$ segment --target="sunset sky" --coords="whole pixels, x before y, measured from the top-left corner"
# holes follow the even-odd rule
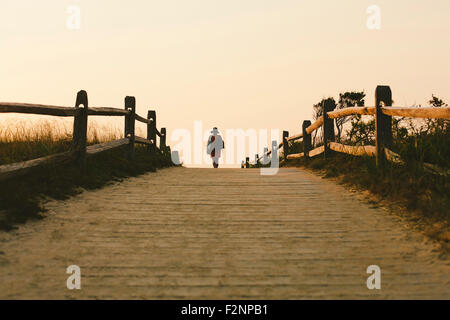
[[[144,116],[151,107],[157,110],[158,126],[167,126],[169,134],[176,128],[192,129],[194,120],[202,120],[205,127],[270,129],[275,128],[298,132],[302,121],[312,117],[312,105],[324,97],[335,96],[346,90],[364,90],[368,96],[365,105],[373,105],[373,92],[378,84],[390,84],[396,105],[425,104],[432,93],[450,101],[450,1],[446,0],[370,0],[291,0],[191,0],[187,1],[119,0],[2,0],[0,11],[0,38],[1,58],[0,101],[39,103],[73,106],[77,90],[87,90],[91,106],[122,106],[125,95],[134,95],[137,100],[137,112]],[[369,30],[366,25],[369,5],[378,5],[381,9],[381,30]],[[70,30],[65,26],[69,15],[66,10],[72,4],[81,8],[81,26],[79,30]]]

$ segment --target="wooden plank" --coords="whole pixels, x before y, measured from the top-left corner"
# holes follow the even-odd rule
[[[148,124],[151,122],[147,119],[142,117],[137,114],[136,113],[135,118],[136,120],[143,123]]]
[[[64,163],[69,162],[75,159],[76,151],[70,151],[56,154],[31,160],[0,166],[0,182],[5,180],[22,176],[28,173],[37,168],[48,165],[55,165]]]
[[[304,157],[304,153],[300,153],[298,154],[291,154],[287,156],[287,158],[288,160],[299,159],[303,157]]]
[[[121,139],[115,140],[113,141],[89,146],[86,148],[86,152],[87,156],[91,156],[94,155],[113,149],[129,144],[129,139],[127,138],[123,138]]]
[[[321,154],[324,152],[324,146],[320,146],[320,147],[314,149],[310,151],[309,152],[309,157],[313,157]]]
[[[331,119],[333,119],[348,116],[357,114],[364,115],[374,115],[375,113],[375,107],[348,107],[350,108],[346,108],[333,111],[327,113],[328,117]]]
[[[450,107],[425,107],[413,108],[411,107],[407,108],[401,107],[382,107],[382,113],[386,115],[395,116],[407,117],[422,118],[431,118],[450,119]]]
[[[67,117],[74,116],[75,112],[75,108],[71,107],[54,106],[38,104],[18,103],[0,102],[0,113],[21,113],[30,114],[47,115],[54,116]]]
[[[334,151],[351,155],[358,156],[375,156],[376,154],[376,147],[374,146],[355,146],[345,145],[338,143],[334,142],[330,142],[329,144],[329,148]]]
[[[22,103],[18,103],[0,102],[0,113],[19,113],[32,114],[45,115],[67,117],[74,116],[75,112],[75,108],[70,107],[56,106],[37,104]],[[89,108],[88,115],[107,116],[122,116],[128,113],[126,110],[108,107],[96,107],[92,108]]]
[[[130,112],[129,111],[121,109],[116,108],[104,107],[98,108],[100,107],[96,107],[92,108],[89,108],[88,113],[88,115],[105,116],[124,116],[128,114]]]
[[[310,126],[306,129],[306,131],[309,135],[310,134],[315,130],[319,128],[323,125],[323,116],[322,116],[317,120]]]
[[[141,137],[137,136],[135,136],[135,142],[141,144],[149,145],[153,145],[151,141]]]
[[[304,136],[303,135],[302,133],[295,135],[287,138],[287,141],[295,141],[300,139]]]

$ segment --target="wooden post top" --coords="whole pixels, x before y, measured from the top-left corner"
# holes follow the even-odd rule
[[[136,106],[136,102],[135,97],[131,96],[127,96],[126,98],[125,96],[125,109],[126,109],[134,113],[135,111]]]
[[[375,92],[376,107],[381,107],[380,103],[383,102],[385,106],[392,106],[392,92],[390,86],[380,85],[378,85]]]
[[[333,98],[329,98],[325,100],[323,104],[324,112],[325,110],[324,114],[325,116],[325,112],[329,112],[334,110],[336,106],[336,104]]]
[[[82,105],[83,105],[86,110],[88,107],[88,99],[87,92],[84,90],[82,90],[77,93],[76,102],[75,108],[79,108],[81,104]]]

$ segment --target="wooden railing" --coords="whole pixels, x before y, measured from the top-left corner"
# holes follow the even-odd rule
[[[80,91],[77,95],[75,107],[52,106],[37,104],[15,103],[0,102],[0,113],[19,113],[45,115],[63,117],[74,117],[72,144],[71,150],[66,152],[56,154],[36,159],[0,166],[0,181],[20,176],[25,174],[38,167],[50,164],[54,165],[64,163],[75,162],[82,166],[86,164],[86,157],[94,156],[106,151],[126,146],[126,157],[130,160],[134,160],[135,147],[135,143],[147,145],[148,151],[152,153],[161,152],[170,154],[170,148],[166,144],[166,129],[162,128],[160,132],[156,125],[156,112],[153,110],[148,111],[147,118],[142,117],[136,114],[136,101],[134,97],[126,96],[124,109],[107,107],[101,108],[88,108],[88,97],[86,91]],[[88,116],[125,116],[125,121],[124,138],[104,143],[87,146],[87,130]],[[147,138],[140,137],[135,135],[135,120],[147,124]],[[156,135],[160,142],[158,148]]]
[[[334,110],[335,104],[329,100],[324,102],[322,106],[323,115],[312,124],[310,120],[305,120],[302,125],[302,132],[291,137],[287,131],[283,131],[283,141],[279,144],[277,150],[283,147],[284,161],[306,157],[313,157],[322,154],[327,158],[331,150],[356,156],[375,156],[378,168],[386,161],[401,163],[402,161],[399,155],[390,150],[392,146],[392,116],[410,117],[417,118],[427,118],[450,119],[450,107],[426,107],[416,108],[392,107],[392,93],[389,86],[377,86],[375,96],[375,107],[352,107],[336,110]],[[357,114],[362,115],[371,115],[375,117],[375,130],[376,146],[355,146],[345,145],[335,142],[334,123],[334,119]],[[323,145],[312,150],[312,142],[311,133],[323,126]],[[303,152],[296,154],[289,154],[289,142],[298,140],[303,139]],[[266,147],[262,157],[256,157],[255,164],[258,165],[261,160],[274,151],[268,151]],[[440,171],[434,165],[428,164],[424,164],[428,168],[434,168],[434,171]],[[246,158],[246,162],[242,167],[250,167],[249,158]]]

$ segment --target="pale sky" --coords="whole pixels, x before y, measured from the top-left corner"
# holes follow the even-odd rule
[[[373,93],[377,84],[390,84],[396,105],[424,104],[433,93],[450,101],[450,0],[340,0],[229,0],[225,1],[203,0],[176,1],[126,0],[2,0],[0,7],[0,40],[1,58],[0,101],[39,103],[73,106],[77,90],[87,90],[91,106],[122,106],[125,95],[135,95],[138,113],[145,116],[149,107],[157,110],[158,126],[167,126],[169,137],[171,130],[179,128],[193,129],[193,120],[202,120],[205,127],[254,129],[275,128],[297,133],[303,120],[312,118],[312,105],[324,97],[335,96],[346,90],[364,90],[367,94],[366,105],[373,105]],[[375,4],[381,8],[381,30],[369,30],[366,25],[368,7]],[[65,26],[69,15],[66,11],[70,4],[81,8],[81,29],[71,31]]]

